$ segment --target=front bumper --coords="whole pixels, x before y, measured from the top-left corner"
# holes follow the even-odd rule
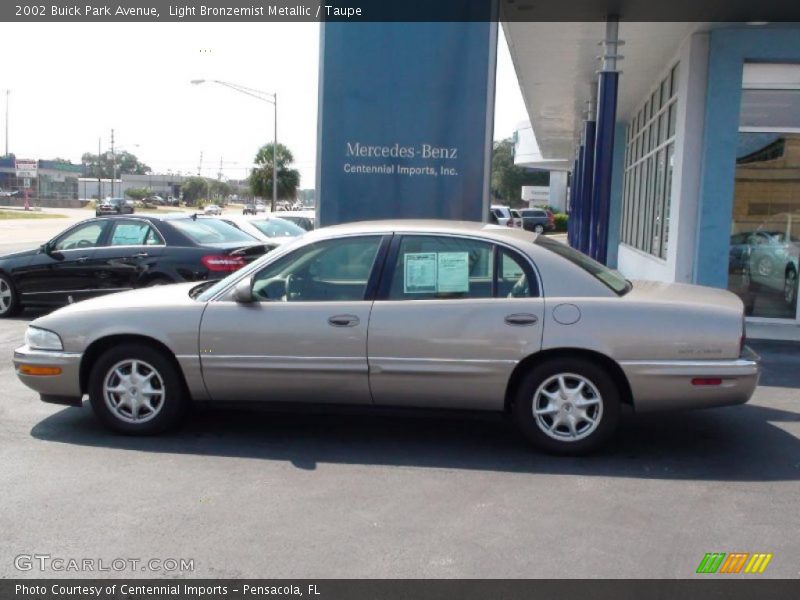
[[[626,375],[632,391],[634,407],[637,412],[646,412],[666,410],[717,407],[747,403],[757,386],[760,373],[759,356],[746,346],[740,357],[734,360],[641,361],[621,361],[620,365]],[[711,384],[695,384],[693,380],[711,381]]]
[[[71,352],[33,350],[26,345],[14,350],[13,362],[18,378],[27,386],[40,394],[42,401],[79,406],[82,400],[79,372],[82,354]],[[34,375],[25,373],[26,367],[47,367],[60,369],[60,373],[55,375]]]

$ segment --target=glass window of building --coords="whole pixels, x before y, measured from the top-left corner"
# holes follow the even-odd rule
[[[735,185],[728,268],[728,288],[741,297],[750,316],[774,319],[797,320],[798,260],[800,253],[800,65],[745,64],[744,72],[739,133],[736,157]]]
[[[676,63],[652,90],[628,128],[625,157],[625,172],[623,184],[623,211],[621,237],[623,243],[662,259],[666,258],[668,241],[671,198],[676,107],[677,103],[677,82],[678,66]]]

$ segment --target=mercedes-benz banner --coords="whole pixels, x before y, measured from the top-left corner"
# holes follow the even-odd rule
[[[329,22],[322,25],[317,181],[317,209],[321,226],[361,220],[392,218],[434,218],[481,221],[487,220],[493,117],[497,22],[389,23],[349,23]]]

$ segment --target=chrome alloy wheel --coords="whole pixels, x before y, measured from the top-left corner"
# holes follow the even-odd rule
[[[595,385],[584,376],[572,373],[560,373],[547,378],[537,389],[533,398],[533,413],[537,426],[548,436],[561,442],[572,442],[584,439],[593,433],[599,425],[602,418],[603,408],[602,398]]]
[[[6,281],[0,278],[0,315],[5,314],[10,308],[12,300],[12,291],[10,287]]]
[[[103,383],[103,395],[106,405],[114,416],[122,421],[129,423],[141,423],[146,422],[156,417],[164,405],[165,389],[163,378],[155,368],[146,362],[139,360],[130,359],[119,362],[109,369]]]

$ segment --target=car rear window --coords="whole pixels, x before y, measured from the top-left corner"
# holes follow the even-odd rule
[[[542,236],[537,236],[534,243],[564,258],[582,269],[600,281],[617,294],[621,296],[631,290],[631,284],[618,271],[611,269],[567,245]]]
[[[269,238],[282,237],[293,237],[303,235],[306,231],[297,225],[280,218],[274,218],[263,220],[252,220],[251,223]]]
[[[254,242],[255,238],[231,225],[220,220],[212,219],[195,220],[190,218],[169,220],[169,223],[176,229],[185,235],[194,242],[200,244],[205,244],[231,242]]]

